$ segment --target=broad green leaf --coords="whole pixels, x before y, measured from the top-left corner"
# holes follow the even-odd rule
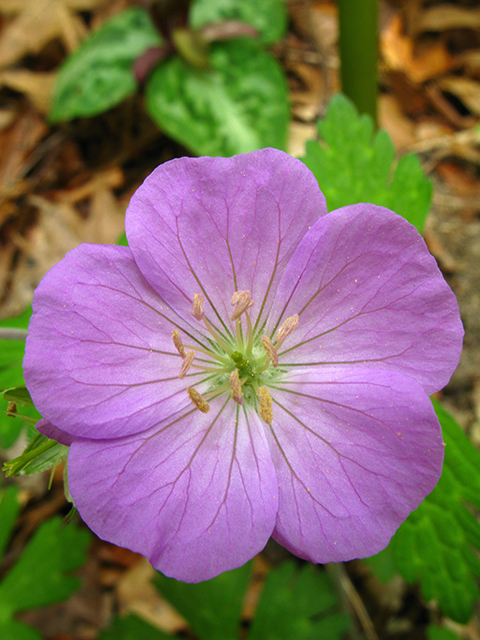
[[[450,630],[445,627],[431,625],[427,627],[427,634],[428,640],[461,640],[460,637]]]
[[[200,640],[237,640],[242,604],[251,573],[251,562],[242,567],[222,574],[211,580],[196,584],[186,584],[164,576],[158,572],[155,579],[155,584],[164,596],[188,622],[193,630]]]
[[[325,571],[321,571],[310,563],[299,568],[292,562],[285,562],[270,572],[267,578],[247,640],[318,640],[340,640],[349,626],[349,618],[340,612],[338,597]]]
[[[146,106],[153,120],[169,135],[199,155],[228,156],[267,147],[285,148],[289,109],[285,78],[277,61],[250,39],[244,38],[233,41],[213,45],[210,58],[211,68],[203,70],[195,68],[176,56],[165,61],[154,70],[146,84]]]
[[[172,640],[173,636],[169,635],[154,627],[135,615],[129,615],[123,618],[117,617],[108,628],[103,630],[96,640]]]
[[[391,209],[412,223],[421,233],[429,209],[432,192],[432,184],[424,174],[418,158],[413,155],[403,156],[395,166],[394,162],[395,152],[393,144],[387,132],[382,130],[374,133],[373,121],[366,115],[359,115],[351,100],[340,94],[336,94],[331,101],[324,119],[318,122],[320,141],[308,141],[306,155],[302,160],[311,169],[326,197],[328,209],[333,210],[347,205],[364,202],[384,206]]]
[[[272,43],[283,37],[287,24],[287,16],[286,5],[283,0],[264,0],[260,2],[254,0],[208,0],[194,0],[190,12],[190,25],[194,28],[200,28],[209,24],[222,22],[228,20],[236,20],[247,23],[258,30],[263,43]]]
[[[468,622],[473,610],[473,605],[479,594],[477,580],[480,576],[480,561],[477,554],[480,550],[480,524],[470,507],[480,508],[480,455],[451,415],[437,403],[433,403],[442,427],[443,435],[446,444],[444,468],[437,487],[409,517],[396,533],[391,542],[395,562],[398,569],[409,583],[420,579],[423,595],[427,600],[435,599],[445,615],[459,622]]]
[[[25,348],[25,340],[0,340],[0,389],[7,389],[15,387],[24,386],[23,370],[22,366]],[[16,441],[24,427],[26,423],[20,418],[7,416],[6,412],[8,404],[6,400],[0,398],[0,446],[7,449]],[[27,329],[32,310],[30,306],[19,316],[0,321],[0,327],[10,327],[18,329]],[[26,407],[17,412],[34,421],[40,419],[40,415],[34,407]]]
[[[0,490],[0,559],[4,554],[7,546],[18,516],[21,507],[18,501],[18,490],[16,486],[13,485]]]
[[[79,579],[67,574],[80,566],[86,561],[85,550],[90,540],[90,535],[86,530],[70,525],[65,525],[60,518],[53,518],[43,523],[25,549],[17,562],[0,584],[0,619],[5,620],[16,612],[61,601],[70,596],[79,586]]]
[[[2,393],[4,399],[8,402],[12,402],[16,404],[21,407],[25,407],[34,406],[30,394],[24,385],[22,386],[18,386],[6,389]]]
[[[117,104],[136,91],[137,85],[132,69],[135,60],[150,47],[158,46],[161,42],[160,36],[156,30],[147,12],[139,8],[131,8],[106,22],[83,42],[77,51],[65,60],[59,71],[54,90],[50,118],[52,122],[66,121],[76,117],[89,117],[102,113]]]
[[[42,638],[38,631],[27,625],[22,622],[12,619],[0,622],[0,638],[3,640],[42,640]]]

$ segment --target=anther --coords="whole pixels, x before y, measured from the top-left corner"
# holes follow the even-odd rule
[[[174,345],[182,358],[185,358],[185,350],[178,330],[173,330],[172,333],[172,340],[173,338]]]
[[[238,369],[236,369],[230,373],[230,383],[231,395],[234,401],[243,406],[243,397],[241,385],[239,377]]]
[[[278,367],[278,355],[276,350],[272,342],[268,336],[264,335],[261,339],[262,344],[268,355],[271,361],[274,368]]]
[[[232,322],[238,318],[246,311],[253,306],[254,303],[251,297],[250,291],[247,290],[243,291],[238,291],[233,294],[231,301],[232,306],[237,306],[233,313],[231,317]]]
[[[183,360],[179,375],[178,377],[182,380],[185,376],[193,361],[195,356],[195,352],[192,350],[187,352]]]
[[[203,297],[199,294],[194,294],[193,298],[193,302],[191,312],[196,319],[200,321],[203,319],[204,314],[203,301]]]
[[[187,391],[191,400],[196,407],[203,413],[207,413],[210,409],[208,402],[207,403],[196,389],[192,387],[187,387]]]
[[[278,343],[282,344],[284,340],[294,331],[298,324],[299,320],[299,314],[295,314],[292,316],[287,318],[282,324],[277,331],[275,337]]]
[[[258,389],[259,405],[259,414],[261,418],[265,422],[270,425],[273,420],[272,399],[268,390],[266,387],[261,387]]]

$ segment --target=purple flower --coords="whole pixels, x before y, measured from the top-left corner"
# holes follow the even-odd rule
[[[41,414],[71,441],[68,463],[69,488],[83,520],[102,538],[146,555],[155,568],[182,581],[197,582],[242,565],[263,548],[270,536],[298,556],[319,563],[369,556],[384,548],[399,525],[434,487],[441,473],[443,446],[440,428],[428,397],[447,383],[458,362],[463,333],[456,301],[421,237],[411,225],[388,209],[368,204],[352,205],[329,213],[316,181],[305,165],[280,151],[268,149],[230,158],[182,158],[160,165],[134,194],[125,218],[129,247],[84,245],[73,250],[45,276],[36,291],[24,365],[28,388]]]

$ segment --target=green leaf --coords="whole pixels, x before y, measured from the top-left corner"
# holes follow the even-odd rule
[[[186,584],[164,576],[158,572],[155,578],[155,584],[165,597],[189,623],[200,640],[237,640],[242,604],[251,573],[251,562],[242,567],[222,574],[214,579],[196,584]]]
[[[146,106],[152,118],[166,133],[186,146],[198,155],[227,156],[267,147],[285,148],[289,116],[289,108],[285,78],[277,61],[250,39],[244,38],[213,45],[210,58],[211,68],[205,70],[194,68],[178,56],[172,57],[161,64],[153,71],[146,85]]]
[[[42,638],[38,631],[27,625],[19,621],[11,619],[0,623],[0,637],[4,640],[42,640]]]
[[[445,627],[431,625],[427,627],[427,634],[428,640],[460,640],[460,637]]]
[[[190,12],[190,25],[194,28],[200,28],[206,25],[231,20],[237,20],[248,24],[259,30],[261,41],[265,43],[272,43],[283,37],[287,24],[287,15],[286,4],[281,0],[263,0],[259,2],[255,0],[210,0],[194,0]]]
[[[311,169],[326,197],[329,211],[348,205],[365,202],[383,206],[393,210],[413,224],[421,233],[429,209],[432,192],[432,184],[424,174],[418,158],[413,155],[402,156],[394,169],[395,149],[387,132],[382,130],[374,133],[373,121],[366,115],[360,115],[350,100],[341,94],[336,94],[331,101],[324,119],[318,121],[318,129],[321,141],[308,141],[306,155],[302,160]]]
[[[311,564],[304,565],[299,569],[294,562],[285,562],[270,572],[267,578],[247,640],[290,640],[294,638],[298,640],[341,640],[350,624],[349,617],[339,612],[339,599],[327,574]]]
[[[3,557],[14,527],[21,507],[18,501],[18,488],[13,485],[1,490],[0,495],[0,558]]]
[[[22,407],[34,406],[30,394],[24,385],[6,389],[1,392],[4,398],[8,402],[12,402]]]
[[[23,370],[22,366],[25,348],[25,340],[0,340],[0,389],[6,389],[24,386]],[[25,425],[24,421],[18,417],[11,417],[6,415],[7,401],[2,398],[0,402],[0,447],[5,448],[12,446],[19,436]],[[32,310],[30,306],[19,316],[0,321],[0,327],[8,328],[27,329]],[[20,412],[33,421],[40,419],[40,415],[34,407],[26,407]]]
[[[398,569],[409,583],[420,579],[423,595],[427,600],[436,599],[444,614],[456,621],[466,623],[471,616],[474,603],[479,594],[477,580],[480,576],[480,561],[477,554],[480,549],[480,524],[470,507],[480,508],[480,455],[451,415],[435,401],[434,407],[441,424],[446,447],[443,473],[436,488],[409,517],[393,537],[391,544],[395,562]]]
[[[116,618],[111,625],[111,626],[101,632],[96,640],[172,640],[173,636],[169,635],[154,627],[135,615],[129,615],[122,618]]]
[[[76,52],[65,60],[59,71],[54,90],[50,118],[52,122],[65,121],[77,117],[89,117],[102,113],[120,102],[137,90],[137,85],[132,69],[135,60],[150,47],[158,46],[162,41],[147,12],[139,8],[131,8],[104,23],[101,27],[85,40]]]
[[[65,525],[60,518],[53,518],[43,523],[34,536],[15,565],[0,584],[0,619],[5,620],[16,612],[61,601],[69,597],[79,586],[79,579],[66,573],[80,567],[86,560],[85,550],[90,540],[90,535],[86,530],[70,525]]]

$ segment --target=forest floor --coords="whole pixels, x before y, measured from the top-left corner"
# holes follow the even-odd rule
[[[47,270],[80,242],[115,243],[123,230],[124,211],[134,191],[156,165],[189,152],[157,129],[146,113],[140,94],[102,115],[53,127],[46,121],[57,66],[91,29],[131,4],[128,0],[0,0],[0,318],[19,314],[31,301],[33,290]],[[459,368],[440,397],[476,445],[480,444],[480,1],[394,0],[381,3],[379,124],[390,133],[398,153],[417,152],[436,189],[424,237],[458,299],[465,328],[465,346]],[[137,555],[95,539],[89,551],[89,562],[80,572],[83,588],[64,604],[34,611],[22,616],[51,640],[93,640],[115,611],[134,611],[170,631],[185,631],[185,623],[158,595],[150,583],[152,568]],[[290,85],[292,112],[288,152],[301,156],[307,140],[316,136],[315,122],[324,114],[331,95],[340,89],[336,3],[326,0],[289,0],[290,25],[286,38],[271,49],[284,67]],[[359,629],[372,640],[424,639],[424,624],[435,608],[422,602],[417,589],[400,582],[389,586],[389,599],[363,563],[352,562],[341,576],[367,607],[353,608],[359,619]],[[68,510],[62,491],[61,474],[56,474],[51,492],[46,492],[46,478],[23,484],[26,505],[17,535],[34,528],[45,518]],[[467,627],[455,627],[464,639],[480,639],[480,622],[476,615]],[[270,561],[282,553],[274,544],[265,555]]]

